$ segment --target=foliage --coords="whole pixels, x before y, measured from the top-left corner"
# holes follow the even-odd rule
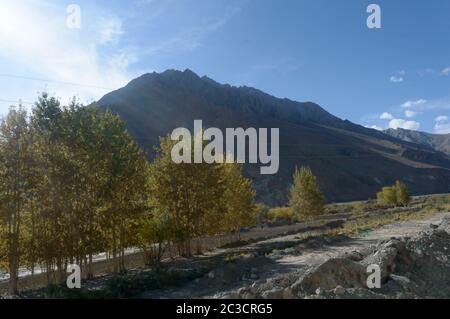
[[[379,203],[385,205],[406,206],[410,203],[411,199],[406,185],[400,181],[396,181],[395,185],[383,187],[381,191],[377,195],[377,199]]]
[[[275,208],[271,208],[268,213],[268,219],[275,222],[293,222],[298,220],[298,217],[290,207],[277,207]]]
[[[293,176],[293,184],[290,189],[290,196],[289,200],[290,206],[295,214],[300,217],[313,218],[323,213],[324,207],[324,196],[320,190],[317,180],[310,168],[306,167],[301,167],[300,169],[296,169]]]
[[[192,255],[191,242],[203,236],[227,232],[239,233],[242,228],[253,224],[255,219],[254,191],[249,180],[242,176],[242,167],[237,164],[175,164],[170,158],[173,141],[163,137],[153,164],[148,161],[146,155],[127,132],[124,122],[110,111],[102,111],[95,106],[82,106],[74,99],[68,106],[62,106],[58,100],[43,93],[29,115],[22,107],[12,108],[0,124],[0,269],[10,273],[10,294],[17,294],[18,268],[25,267],[33,271],[38,265],[47,275],[48,282],[57,284],[64,281],[68,264],[77,263],[88,277],[93,276],[94,255],[106,252],[116,272],[125,270],[125,252],[127,248],[139,247],[144,251],[148,263],[159,263],[168,245],[178,245],[181,254]]]

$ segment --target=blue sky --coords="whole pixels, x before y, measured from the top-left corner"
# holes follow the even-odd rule
[[[162,0],[94,1],[0,0],[0,114],[6,114],[9,105],[20,99],[26,104],[34,101],[39,92],[46,91],[59,97],[64,102],[75,95],[84,103],[96,100],[109,91],[125,85],[128,81],[146,72],[189,68],[201,75],[206,75],[222,83],[253,86],[276,96],[302,101],[313,101],[339,117],[364,125],[378,128],[401,127],[439,133],[450,133],[450,0],[423,1],[389,0],[335,0]],[[382,29],[368,29],[366,7],[374,2],[381,7]],[[81,29],[66,28],[67,6],[74,3],[81,8]]]

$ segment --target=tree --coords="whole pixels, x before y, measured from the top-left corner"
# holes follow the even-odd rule
[[[198,238],[204,235],[214,233],[217,229],[220,214],[224,212],[222,198],[225,188],[224,177],[222,173],[222,166],[218,164],[196,163],[183,163],[177,164],[172,161],[171,152],[174,142],[168,137],[160,139],[160,147],[156,149],[156,157],[151,166],[150,182],[151,204],[154,208],[167,214],[174,223],[173,228],[180,254],[184,256],[192,256],[192,239]]]
[[[158,265],[160,262],[167,245],[174,239],[173,227],[174,223],[170,215],[155,210],[151,213],[141,215],[139,222],[138,241],[138,245],[144,253],[144,260],[147,265],[154,264]]]
[[[226,212],[223,218],[226,230],[234,232],[236,235],[238,240],[240,240],[240,230],[244,227],[253,225],[256,221],[256,214],[257,208],[254,201],[255,196],[255,192],[252,188],[251,181],[242,175],[242,165],[234,163],[225,163],[223,169],[225,176],[226,190],[223,195],[226,208]]]
[[[296,169],[293,176],[293,184],[290,189],[290,197],[289,202],[292,209],[297,216],[303,216],[308,218],[312,218],[323,213],[324,203],[324,196],[320,190],[317,180],[310,168],[306,167],[301,167],[300,169]]]
[[[377,199],[379,203],[384,205],[407,206],[411,199],[406,185],[400,181],[397,180],[393,186],[389,186],[383,187],[381,191],[377,193]]]
[[[396,196],[396,191],[395,187],[391,186],[385,186],[387,187],[383,187],[381,191],[377,193],[377,199],[380,204],[387,205],[396,205],[397,201]]]
[[[159,214],[164,214],[164,220],[170,220],[172,224],[169,238],[177,243],[181,255],[190,256],[192,252],[191,244],[193,239],[197,239],[197,252],[201,252],[200,237],[208,235],[213,235],[229,231],[234,232],[239,238],[240,228],[253,224],[255,217],[254,193],[250,181],[242,176],[242,168],[239,164],[231,163],[224,164],[216,163],[209,164],[205,163],[182,163],[176,164],[172,159],[171,155],[172,147],[176,144],[168,137],[160,139],[160,147],[156,149],[157,157],[151,165],[149,184],[152,208]]]
[[[114,271],[125,269],[125,250],[130,247],[142,247],[148,262],[159,263],[168,244],[177,243],[180,255],[191,256],[191,242],[197,239],[197,252],[201,251],[201,237],[227,232],[240,233],[241,228],[253,224],[255,211],[254,193],[250,181],[242,176],[242,166],[238,164],[177,164],[172,161],[171,152],[174,142],[163,137],[154,162],[150,164],[144,152],[133,140],[127,131],[124,122],[110,111],[102,111],[94,105],[84,106],[74,101],[63,107],[58,100],[44,93],[38,99],[30,116],[21,108],[12,108],[7,117],[0,123],[0,268],[10,273],[10,293],[17,293],[19,267],[26,267],[33,272],[37,265],[47,274],[47,283],[61,283],[65,278],[68,265],[74,263],[79,265],[84,275],[93,276],[93,262],[95,254],[105,253],[109,261],[111,254]]]
[[[0,124],[0,216],[1,220],[4,224],[4,232],[3,234],[6,245],[7,268],[10,276],[9,283],[9,293],[13,295],[17,294],[18,274],[22,255],[23,255],[22,243],[23,223],[30,197],[30,165],[33,157],[31,153],[31,142],[27,112],[21,107],[17,108],[11,108],[7,116]]]
[[[395,185],[396,193],[396,197],[397,205],[406,206],[410,203],[411,199],[409,192],[406,185],[400,181],[398,180],[397,180]]]

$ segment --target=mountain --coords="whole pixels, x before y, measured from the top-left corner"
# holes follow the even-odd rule
[[[182,71],[170,70],[161,73],[144,74],[122,88],[107,94],[97,102],[101,109],[109,108],[124,119],[130,132],[136,140],[148,153],[150,158],[154,156],[153,147],[158,144],[159,136],[165,136],[178,126],[192,129],[194,119],[202,119],[204,127],[233,128],[280,128],[280,169],[276,175],[259,175],[259,165],[245,164],[245,174],[252,179],[259,200],[270,205],[280,205],[286,203],[289,186],[292,182],[292,174],[296,166],[309,165],[318,178],[321,187],[329,201],[342,201],[374,198],[379,189],[400,179],[407,183],[413,194],[450,192],[450,157],[425,146],[405,141],[333,116],[318,105],[310,102],[303,103],[274,97],[259,90],[248,87],[237,87],[218,83],[206,76],[201,77],[189,70]]]
[[[405,129],[397,128],[399,129],[388,129],[383,132],[387,134],[405,141],[415,143],[426,146],[430,148],[450,155],[450,134],[432,134],[418,131],[414,131]]]

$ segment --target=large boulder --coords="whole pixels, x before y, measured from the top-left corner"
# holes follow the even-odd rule
[[[380,243],[373,254],[369,254],[361,263],[366,267],[373,264],[380,266],[381,275],[381,279],[382,283],[386,282],[391,274],[395,272],[399,264],[405,267],[410,267],[413,263],[413,261],[409,255],[404,242],[394,238],[388,241]]]
[[[313,293],[319,288],[327,290],[331,290],[339,286],[347,288],[354,288],[365,287],[366,283],[366,270],[364,266],[349,259],[343,258],[334,258],[328,260],[316,268],[310,271],[302,278],[293,285],[292,288],[295,292],[302,290],[308,293]]]
[[[444,217],[438,228],[438,229],[443,230],[450,234],[450,216],[445,216],[447,217]]]

